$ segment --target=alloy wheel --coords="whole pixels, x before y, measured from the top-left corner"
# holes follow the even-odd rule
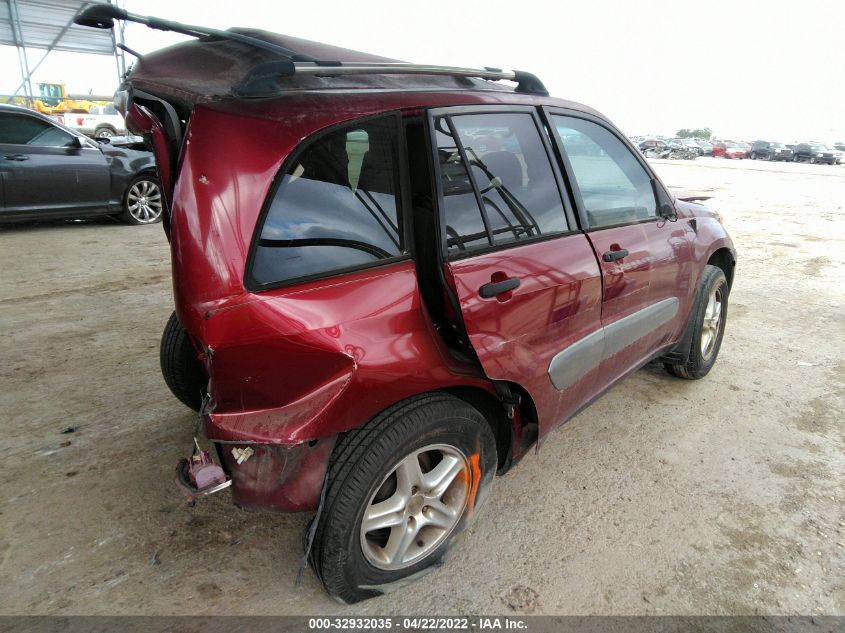
[[[469,497],[471,476],[468,459],[460,449],[450,445],[436,444],[416,450],[396,464],[370,499],[361,522],[360,537],[362,551],[370,564],[384,570],[396,570],[411,566],[435,551],[446,539],[461,519]]]
[[[139,180],[132,185],[127,195],[127,210],[134,220],[140,224],[145,224],[157,221],[161,215],[163,206],[162,208],[161,192],[158,184],[150,180]]]
[[[716,286],[710,293],[704,315],[702,324],[700,340],[701,354],[703,359],[708,360],[713,353],[718,337],[722,314],[722,286]]]

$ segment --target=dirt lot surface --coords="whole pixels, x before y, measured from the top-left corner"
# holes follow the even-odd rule
[[[0,406],[2,425],[3,484],[0,499],[0,612],[7,614],[462,614],[751,614],[764,613],[845,614],[845,186],[845,167],[699,159],[693,163],[655,161],[668,185],[709,192],[735,240],[740,256],[722,355],[711,375],[698,383],[672,379],[659,367],[647,367],[625,380],[586,411],[553,433],[543,447],[495,484],[493,496],[475,526],[451,552],[449,563],[408,588],[349,608],[332,602],[309,571],[299,592],[293,586],[307,515],[247,514],[229,503],[228,491],[190,508],[180,501],[172,482],[173,466],[190,448],[195,417],[169,394],[158,370],[158,339],[171,309],[169,254],[161,227],[128,227],[109,222],[42,224],[0,228]]]

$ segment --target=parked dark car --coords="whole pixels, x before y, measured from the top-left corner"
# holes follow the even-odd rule
[[[773,161],[791,161],[793,158],[793,151],[784,144],[779,142],[763,141],[754,141],[751,147],[750,158],[754,160],[759,159]]]
[[[543,438],[627,374],[658,358],[672,375],[690,380],[705,376],[716,362],[725,326],[735,259],[734,248],[715,211],[673,197],[637,149],[603,115],[588,107],[550,96],[531,73],[405,65],[371,55],[255,30],[240,30],[146,54],[137,62],[118,96],[130,129],[153,142],[167,205],[176,307],[161,343],[162,369],[174,395],[197,410],[224,470],[201,448],[179,465],[180,488],[192,499],[230,484],[233,501],[240,506],[285,511],[317,511],[305,543],[312,567],[330,593],[345,603],[368,598],[439,563],[455,537],[477,517],[496,474],[505,472]],[[95,4],[80,20],[107,27],[120,8]],[[247,31],[258,43],[232,39]]]
[[[695,159],[698,155],[698,148],[693,149],[684,144],[680,143],[673,139],[666,141],[659,139],[646,139],[637,144],[644,157],[650,158],[673,159]]]
[[[841,164],[843,153],[838,150],[829,148],[825,145],[820,143],[806,142],[795,145],[793,160],[797,162],[804,162],[828,164]]]
[[[701,148],[702,152],[701,156],[713,156],[713,144],[708,141],[697,139],[696,140],[697,145]]]
[[[0,104],[0,222],[70,217],[74,218],[104,214],[113,215],[130,224],[149,224],[161,220],[163,205],[153,154],[149,151],[111,145],[107,139],[95,141],[39,113],[17,106]]]
[[[685,147],[689,150],[695,153],[696,156],[703,156],[703,150],[694,139],[690,138],[672,138],[668,140],[671,143],[675,143]]]

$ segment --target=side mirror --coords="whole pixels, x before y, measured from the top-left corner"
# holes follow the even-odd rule
[[[652,177],[651,182],[657,204],[657,215],[673,222],[677,220],[677,215],[672,197],[666,191],[657,181]]]
[[[72,149],[80,149],[84,147],[83,140],[76,136],[72,136],[70,141],[65,146]]]

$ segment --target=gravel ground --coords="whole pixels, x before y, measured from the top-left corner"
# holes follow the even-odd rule
[[[710,193],[740,251],[726,335],[717,367],[702,382],[679,381],[653,366],[637,372],[560,429],[497,484],[482,517],[452,552],[448,564],[406,589],[348,608],[331,601],[309,571],[299,592],[293,586],[307,515],[253,514],[232,507],[226,492],[187,508],[172,485],[173,465],[190,448],[194,417],[168,393],[158,370],[158,338],[172,307],[168,249],[160,227],[127,227],[107,221],[16,226],[0,228],[0,401],[4,482],[0,501],[0,613],[75,614],[462,614],[845,614],[845,221],[845,167],[699,159],[695,163],[654,161],[667,184]]]

